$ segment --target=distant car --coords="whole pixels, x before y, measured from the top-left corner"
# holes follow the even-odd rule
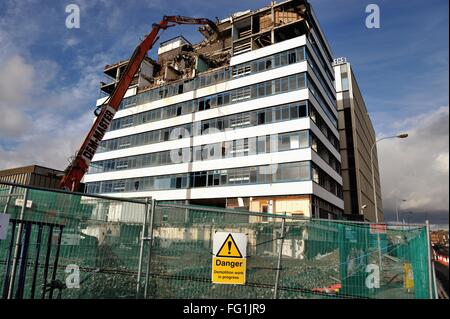
[[[313,288],[312,291],[314,292],[318,292],[330,294],[334,294],[339,293],[339,291],[342,287],[342,285],[338,283],[336,283],[324,288]]]
[[[449,261],[448,248],[443,247],[439,246],[433,246],[433,254],[434,260],[448,267],[449,265]]]

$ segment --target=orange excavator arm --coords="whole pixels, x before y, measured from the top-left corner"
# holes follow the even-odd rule
[[[127,66],[115,88],[107,101],[102,108],[79,150],[70,165],[66,168],[65,173],[60,183],[60,188],[74,191],[78,188],[83,177],[87,171],[90,163],[111,123],[127,90],[147,53],[153,46],[158,39],[158,35],[159,31],[178,24],[186,24],[209,25],[214,32],[217,32],[217,28],[213,21],[202,18],[194,18],[179,16],[164,16],[159,23],[153,24],[151,32],[145,38],[136,48],[129,61]]]

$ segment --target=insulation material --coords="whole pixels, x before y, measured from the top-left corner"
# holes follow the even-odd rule
[[[266,15],[260,17],[260,31],[262,32],[270,29],[273,27],[273,23],[272,18],[270,13]]]
[[[301,20],[301,19],[300,15],[296,12],[290,12],[276,11],[275,14],[275,23],[277,26],[280,25],[285,24],[299,20]]]

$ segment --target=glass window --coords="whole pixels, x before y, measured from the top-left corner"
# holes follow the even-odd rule
[[[290,119],[295,119],[299,118],[298,106],[296,105],[290,105]]]
[[[306,88],[306,78],[304,73],[297,75],[298,85],[299,90],[301,88]]]
[[[278,141],[278,150],[281,151],[285,151],[290,149],[290,138],[289,134],[282,134],[284,135],[280,135]]]
[[[308,116],[307,115],[307,107],[304,103],[303,105],[300,105],[298,106],[299,110],[299,116],[300,118]]]
[[[281,83],[280,79],[277,79],[273,81],[274,86],[274,90],[273,90],[275,94],[276,94],[280,93],[281,89]]]
[[[251,71],[252,73],[256,73],[257,71],[257,62],[255,61],[254,60],[251,64]]]
[[[282,120],[285,121],[289,120],[290,110],[289,111],[289,106],[287,105],[283,106],[282,107]]]
[[[280,55],[278,54],[274,56],[274,65],[275,67],[279,67],[280,65]]]
[[[266,124],[265,123],[265,112],[259,112],[258,115],[258,125]]]
[[[281,79],[281,92],[287,92],[288,90],[288,78],[285,77]]]
[[[274,111],[275,111],[275,115],[274,120],[277,121],[281,121],[281,107],[276,107]]]
[[[259,61],[258,64],[258,71],[261,72],[265,70],[265,62],[263,61]]]
[[[293,52],[289,52],[288,59],[289,64],[295,63],[296,61],[296,55],[295,51]]]
[[[265,95],[265,84],[263,83],[261,83],[257,85],[258,91],[258,96],[260,97],[264,97]]]
[[[230,104],[229,103],[230,97],[229,93],[225,92],[227,93],[224,93],[223,100],[224,100],[223,104],[226,105]]]
[[[304,148],[309,147],[309,132],[307,131],[303,131],[299,133],[300,148]]]
[[[295,75],[291,75],[290,77],[289,75],[289,90],[292,91],[297,89],[297,79]]]
[[[315,183],[319,183],[319,174],[318,170],[314,167],[312,169],[312,179]]]
[[[296,134],[292,134],[290,137],[290,149],[296,149],[300,148],[300,135]]]
[[[265,92],[266,96],[268,96],[272,94],[272,85],[271,81],[267,81],[265,84]]]
[[[284,52],[280,53],[280,62],[282,66],[287,65],[287,52]]]

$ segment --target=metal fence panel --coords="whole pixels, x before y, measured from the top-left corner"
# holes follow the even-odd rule
[[[77,194],[59,193],[46,190],[28,189],[27,204],[31,207],[25,209],[24,214],[20,219],[21,204],[23,199],[11,200],[6,211],[15,220],[25,220],[30,226],[27,259],[18,263],[27,267],[23,298],[32,298],[34,289],[34,298],[49,298],[53,287],[59,287],[66,283],[66,279],[75,269],[79,269],[80,288],[68,289],[63,288],[62,298],[102,298],[135,297],[139,252],[143,218],[146,204],[119,201],[111,199],[101,199]],[[14,262],[7,257],[10,246],[16,244],[13,235],[17,238],[19,224],[10,223],[6,240],[0,241],[0,271],[2,286],[7,280],[7,269]],[[0,197],[0,208],[2,212],[6,205],[6,197]],[[24,188],[16,187],[15,192],[23,194]],[[41,294],[45,284],[49,290],[45,295]],[[19,281],[15,280],[13,291],[17,291]],[[6,194],[8,189],[2,188],[0,194]],[[24,244],[23,235],[19,243]],[[52,233],[48,230],[53,226]],[[55,291],[53,298],[57,297]],[[58,254],[57,264],[55,259]],[[58,244],[60,232],[61,238]]]
[[[432,298],[431,290],[427,230],[424,225],[387,225],[378,230],[372,224],[343,221],[295,218],[291,216],[263,214],[228,209],[163,202],[152,205],[145,201],[116,199],[31,188],[20,187],[0,184],[0,211],[11,215],[6,239],[0,241],[0,290],[2,298],[218,298],[235,299],[258,298],[412,298]],[[246,281],[245,285],[224,285],[211,283],[213,237],[216,231],[236,232],[246,234],[248,240]],[[79,269],[79,288],[74,277]]]

